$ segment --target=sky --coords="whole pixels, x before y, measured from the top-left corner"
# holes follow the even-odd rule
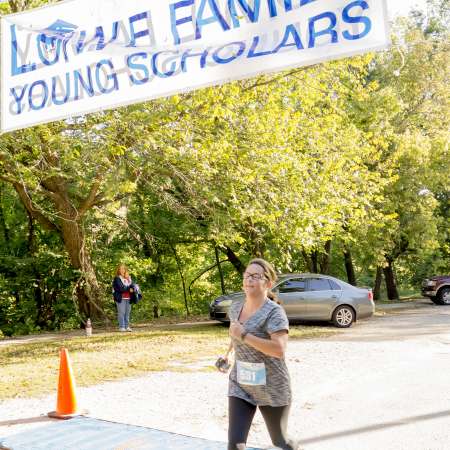
[[[392,16],[400,14],[407,14],[411,7],[417,5],[421,6],[425,5],[425,0],[387,0],[389,12]],[[0,0],[0,3],[5,3],[9,0]]]
[[[387,0],[389,14],[391,19],[397,15],[407,15],[410,9],[417,6],[425,10],[426,0]]]

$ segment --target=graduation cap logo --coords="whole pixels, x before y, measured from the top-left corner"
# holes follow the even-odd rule
[[[66,40],[70,38],[74,33],[74,32],[79,26],[72,24],[60,19],[59,19],[45,29],[41,30],[41,34],[46,36],[46,38],[54,40],[56,39],[61,40]]]

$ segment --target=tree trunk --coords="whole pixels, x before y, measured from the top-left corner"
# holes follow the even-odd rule
[[[3,208],[3,192],[0,185],[0,229],[3,236],[3,245],[7,252],[8,252],[9,248],[10,240],[9,230],[6,221]]]
[[[37,311],[36,324],[42,328],[46,328],[47,322],[46,324],[45,312],[45,308],[43,295],[41,287],[42,281],[39,277],[39,273],[37,271],[35,267],[32,269],[34,270],[35,280],[36,285],[34,289],[34,298],[36,306]]]
[[[47,328],[47,315],[46,311],[50,309],[48,304],[46,306],[45,297],[42,290],[42,283],[41,274],[35,262],[34,258],[37,250],[35,232],[35,225],[33,217],[28,210],[26,210],[28,218],[28,235],[27,246],[28,252],[32,259],[32,269],[34,276],[34,280],[36,284],[34,288],[34,299],[37,313],[36,318],[36,324],[42,328]]]
[[[309,271],[312,273],[319,273],[319,266],[318,261],[319,263],[319,258],[317,254],[317,250],[313,250],[308,256],[306,261],[308,265]]]
[[[374,290],[373,292],[374,300],[380,300],[381,296],[381,286],[383,274],[383,270],[382,267],[377,267],[375,280],[374,285]]]
[[[98,186],[96,185],[91,189],[92,193],[79,210],[74,207],[70,200],[67,187],[62,180],[53,181],[41,182],[46,191],[49,198],[53,203],[58,212],[60,224],[54,223],[39,210],[34,205],[28,190],[24,184],[16,181],[12,183],[19,197],[29,214],[44,227],[49,230],[58,233],[62,240],[69,256],[72,267],[80,271],[81,275],[75,287],[74,291],[77,298],[79,313],[84,318],[90,317],[94,319],[101,318],[108,319],[101,307],[102,298],[96,275],[90,259],[90,255],[85,247],[84,233],[81,227],[82,218],[89,203]]]
[[[346,246],[345,246],[343,254],[344,254],[344,259],[345,267],[347,275],[348,283],[354,286],[357,284],[352,257],[350,249]]]
[[[12,294],[14,296],[15,302],[15,307],[19,307],[20,303],[20,296],[19,292],[15,291],[13,291]]]
[[[218,249],[216,245],[214,245],[215,257],[218,270],[220,278],[221,288],[222,294],[224,295],[227,293],[226,292],[223,273],[220,260],[219,257]]]
[[[164,278],[162,270],[163,263],[161,257],[162,259],[161,249],[158,243],[154,252],[153,250],[151,256],[152,260],[156,262],[156,269],[153,273],[149,274],[147,278],[151,286],[156,287],[164,282]],[[153,318],[159,318],[159,307],[160,307],[158,298],[155,295],[152,299],[153,308]],[[147,239],[144,240],[147,241]]]
[[[223,247],[219,247],[220,251],[222,251],[227,257],[230,262],[235,268],[237,272],[241,275],[245,272],[245,267],[238,257],[233,251],[232,249],[227,246]]]
[[[31,2],[31,0],[9,0],[9,2],[10,8],[12,13],[15,13],[26,10],[29,6]]]
[[[331,247],[332,241],[330,240],[325,243],[324,250],[325,250],[323,254],[321,255],[319,263],[320,269],[320,273],[323,274],[329,274],[330,270],[331,256]]]
[[[308,254],[306,251],[302,250],[302,255],[307,266],[309,272],[312,273],[317,273],[319,272],[318,265],[318,256],[317,251],[312,251]]]
[[[26,210],[28,218],[28,236],[27,245],[28,253],[32,256],[34,256],[37,248],[36,244],[35,231],[35,226],[33,216]]]
[[[311,265],[312,271],[313,273],[317,273],[319,272],[318,263],[318,253],[317,251],[313,251],[311,254]]]
[[[302,250],[302,256],[305,262],[307,267],[307,271],[309,272],[313,272],[312,263],[312,261],[310,255],[304,250]]]
[[[397,288],[396,283],[393,266],[393,260],[390,258],[386,258],[388,265],[387,267],[383,268],[386,284],[387,291],[387,295],[389,300],[398,300],[399,296]]]
[[[186,314],[187,318],[190,314],[188,306],[187,294],[186,289],[186,285],[183,273],[181,261],[180,260],[176,249],[177,248],[170,243],[169,244],[174,254],[178,270],[182,284],[184,298]]]
[[[81,276],[77,283],[75,290],[78,302],[78,306],[80,314],[84,318],[98,319],[107,317],[101,308],[102,298],[100,288],[98,284],[97,278],[88,253],[85,248],[85,237],[81,226],[76,220],[63,220],[61,224],[61,233],[63,241],[73,267],[81,271]]]

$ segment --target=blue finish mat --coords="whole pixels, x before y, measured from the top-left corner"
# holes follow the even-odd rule
[[[69,420],[65,420],[8,437],[0,440],[0,449],[21,450],[166,450],[170,449],[183,450],[226,450],[227,443],[191,437],[149,428],[117,423],[86,417],[80,416]],[[259,450],[254,448],[247,448],[247,450]]]

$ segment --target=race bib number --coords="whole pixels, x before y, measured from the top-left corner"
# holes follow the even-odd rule
[[[255,386],[262,385],[266,385],[266,369],[264,363],[253,363],[238,361],[236,361],[237,367],[237,380],[239,384],[246,385],[251,385]]]

